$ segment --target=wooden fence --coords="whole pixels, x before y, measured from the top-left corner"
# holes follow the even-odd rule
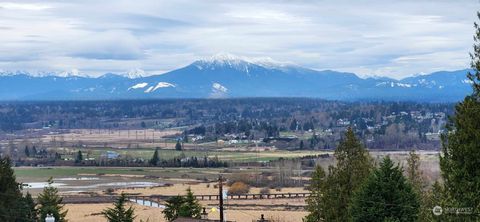
[[[301,193],[283,193],[261,194],[253,194],[231,195],[227,195],[226,198],[232,200],[237,200],[260,199],[275,199],[298,198],[308,198],[311,194],[307,192]],[[63,203],[103,203],[114,202],[118,196],[77,196],[74,195],[70,196],[63,196]],[[149,196],[128,196],[128,199],[137,203],[148,206],[156,204],[175,196],[169,195],[151,195]],[[220,195],[193,195],[199,200],[219,200]]]

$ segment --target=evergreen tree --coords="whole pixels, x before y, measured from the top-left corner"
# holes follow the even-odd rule
[[[20,184],[16,182],[16,178],[13,170],[11,167],[11,160],[7,157],[3,158],[3,156],[0,160],[0,221],[11,222],[17,221],[21,221],[25,220],[25,215],[21,215],[20,213],[23,207],[23,200],[20,188]]]
[[[182,150],[182,146],[179,140],[177,140],[177,142],[175,146],[175,150],[180,151]]]
[[[414,191],[419,199],[420,206],[419,217],[418,216],[419,221],[432,221],[432,208],[433,208],[431,200],[433,195],[432,190],[426,190],[426,183],[423,177],[422,173],[420,169],[420,155],[416,154],[415,150],[411,150],[407,159],[407,165],[405,171],[406,177],[409,183],[411,184]]]
[[[44,222],[47,215],[52,214],[56,222],[66,222],[67,220],[65,218],[67,213],[67,209],[64,212],[62,203],[63,199],[58,194],[58,189],[53,186],[52,187],[53,181],[52,177],[48,181],[48,186],[44,188],[42,193],[38,197],[37,201],[39,206],[38,211],[40,218],[40,222]]]
[[[28,147],[29,146],[25,146],[25,151],[24,149],[25,155],[26,157],[30,157],[30,151]]]
[[[201,205],[200,205],[198,200],[194,197],[193,193],[189,187],[187,190],[187,194],[184,198],[184,202],[180,208],[179,211],[179,216],[181,217],[196,218],[200,218],[202,209]]]
[[[312,175],[311,184],[310,182],[309,190],[311,191],[311,195],[306,199],[307,205],[307,211],[310,213],[302,220],[305,222],[316,222],[324,220],[324,217],[321,209],[325,209],[325,202],[323,198],[323,192],[325,189],[326,184],[325,179],[326,181],[326,176],[325,172],[321,166],[317,165]]]
[[[36,205],[30,193],[27,192],[27,193],[23,199],[24,203],[23,212],[24,210],[25,220],[26,218],[25,222],[36,222],[38,218],[37,219],[37,214]]]
[[[378,169],[374,170],[362,186],[354,193],[351,203],[350,209],[351,221],[393,221],[406,222],[417,221],[419,210],[419,201],[411,185],[403,175],[402,170],[399,165],[395,166],[392,160],[387,155],[383,160]]]
[[[297,127],[297,120],[295,119],[293,119],[290,125],[289,129],[292,131],[296,131]]]
[[[33,154],[33,157],[36,157],[37,153],[38,153],[35,145],[33,145],[31,154]]]
[[[471,60],[471,68],[474,70],[473,73],[469,72],[467,76],[472,83],[473,92],[472,95],[477,101],[478,102],[480,95],[480,26],[478,23],[474,22],[475,33],[474,38],[475,43],[474,44],[474,52],[470,54]],[[480,20],[480,12],[477,12],[477,16]]]
[[[159,150],[160,149],[156,148],[152,157],[150,160],[150,165],[154,166],[158,166],[160,160],[159,155]]]
[[[169,221],[172,221],[179,217],[194,218],[200,218],[202,208],[198,201],[194,196],[190,188],[188,187],[186,196],[179,196],[173,197],[167,200],[164,211],[163,211],[165,219]]]
[[[136,216],[134,214],[134,209],[131,205],[128,209],[124,208],[127,201],[127,197],[123,192],[121,195],[114,204],[114,208],[109,208],[103,211],[102,212],[103,216],[107,219],[108,222],[133,222]]]
[[[75,160],[75,163],[79,163],[83,161],[83,156],[81,151],[79,150],[77,153]]]
[[[331,166],[329,169],[329,174],[327,178],[327,184],[323,193],[323,197],[328,204],[322,205],[323,209],[322,210],[326,221],[347,221],[349,217],[348,213],[348,209],[351,198],[355,190],[358,189],[368,176],[373,166],[371,158],[368,152],[356,137],[352,128],[348,128],[344,138],[339,144],[335,151],[334,155],[337,161],[336,166]]]
[[[465,97],[464,100],[456,105],[454,116],[449,118],[446,129],[446,133],[442,135],[442,153],[440,157],[440,166],[444,183],[445,196],[448,200],[449,207],[468,207],[479,210],[480,206],[480,109],[480,27],[475,21],[474,25],[476,32],[474,38],[474,52],[470,54],[472,60],[471,65],[473,72],[469,72],[467,76],[472,83],[473,93]],[[471,220],[474,220],[473,215],[469,215]],[[476,14],[480,19],[480,13]],[[478,216],[474,217],[478,220]]]
[[[439,206],[446,206],[447,204],[442,185],[437,181],[432,185],[431,190],[424,191],[422,198],[422,203],[421,211],[419,215],[419,221],[449,221],[448,215],[434,215],[433,212],[434,207]],[[457,218],[455,219],[464,219],[458,217],[455,215]]]
[[[416,191],[420,193],[423,189],[425,185],[422,176],[422,174],[419,168],[420,166],[420,158],[418,154],[416,154],[415,150],[411,150],[409,153],[409,157],[407,159],[406,176],[409,181],[412,185]]]
[[[184,203],[185,202],[184,197],[180,196],[175,196],[166,200],[165,209],[163,210],[164,218],[168,221],[172,221],[178,218],[179,211],[181,207]]]

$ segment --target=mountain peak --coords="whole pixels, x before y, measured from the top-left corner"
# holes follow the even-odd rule
[[[269,69],[279,69],[288,67],[292,67],[297,66],[292,63],[288,62],[280,62],[269,57],[250,57],[240,56],[229,53],[219,53],[212,56],[198,60],[194,63],[199,69],[208,68],[212,68],[212,66],[226,66],[243,70],[247,70],[246,67],[254,65]]]
[[[22,71],[20,70],[12,72],[13,71],[6,71],[0,70],[0,76],[8,76],[23,75],[31,75],[26,71]]]
[[[144,77],[146,76],[146,72],[143,70],[139,68],[134,68],[136,69],[132,69],[127,72],[122,76],[124,76],[130,79],[134,79]]]
[[[65,77],[90,77],[86,74],[82,73],[77,69],[73,69],[69,71],[65,71],[58,73],[54,73],[53,76],[63,77],[67,78]]]
[[[229,53],[217,53],[209,58],[210,61],[235,61],[246,60],[246,57],[239,56]]]
[[[209,57],[203,58],[197,61],[198,62],[204,63],[219,64],[230,64],[247,63],[248,58],[247,57],[239,56],[233,54],[227,53],[219,53]]]

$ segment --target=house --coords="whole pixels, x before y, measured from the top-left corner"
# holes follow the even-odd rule
[[[119,153],[112,151],[107,151],[106,153],[102,154],[102,157],[109,159],[117,159],[120,155]]]
[[[350,121],[346,119],[338,119],[337,122],[337,126],[346,126],[350,125]]]

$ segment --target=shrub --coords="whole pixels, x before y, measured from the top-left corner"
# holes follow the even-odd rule
[[[246,194],[248,193],[250,188],[249,187],[248,185],[242,182],[234,182],[230,187],[228,191],[229,194],[235,195],[239,195]]]
[[[107,188],[105,191],[106,194],[109,195],[113,195],[115,191],[114,188]]]
[[[265,187],[260,190],[260,194],[269,194],[270,193],[270,189],[267,187]]]

